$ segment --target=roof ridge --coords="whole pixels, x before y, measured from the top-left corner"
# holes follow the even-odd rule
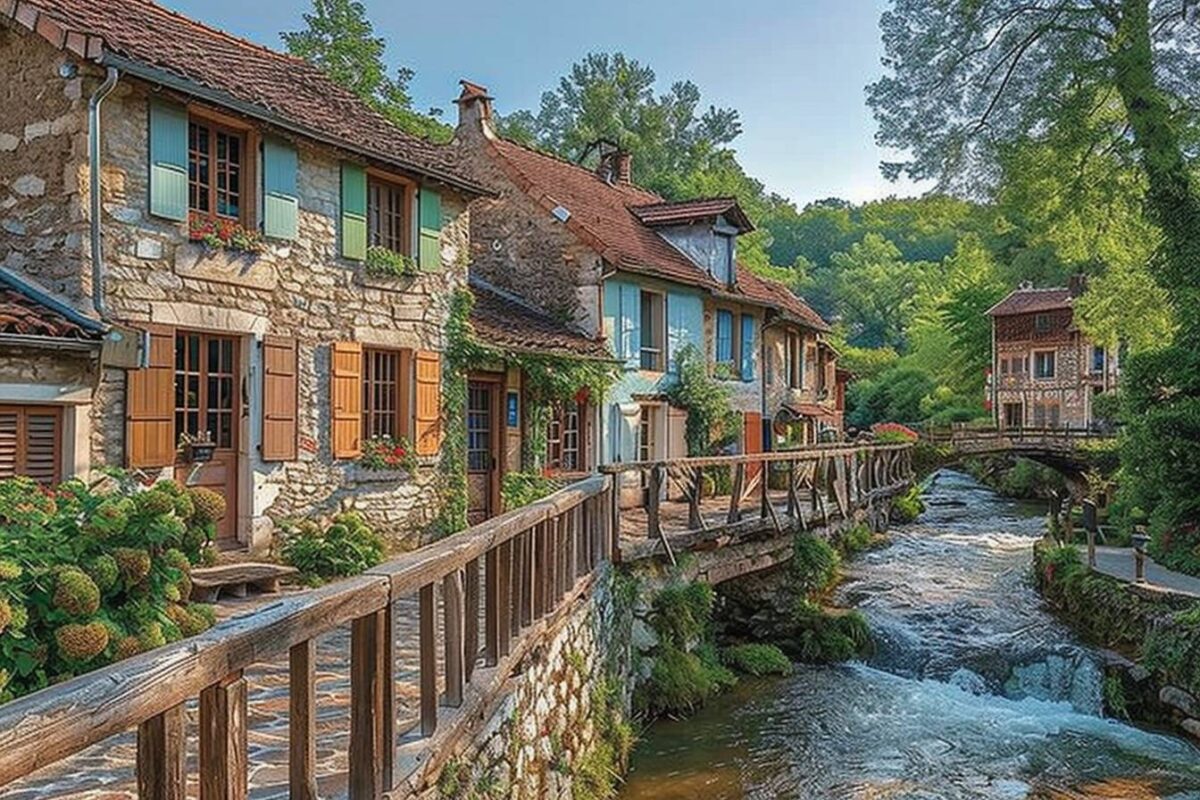
[[[714,195],[712,196],[703,196],[679,200],[664,199],[654,203],[631,206],[631,209],[645,209],[660,206],[679,205],[683,204],[713,202],[721,201],[734,203],[738,202],[736,197],[729,195]]]

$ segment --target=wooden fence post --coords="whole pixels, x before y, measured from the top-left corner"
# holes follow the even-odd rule
[[[144,722],[138,727],[137,742],[137,780],[139,800],[186,800],[186,735],[184,706],[180,704]]]
[[[200,697],[199,754],[200,800],[245,800],[248,794],[247,717],[247,684],[240,671],[203,690]]]
[[[464,684],[464,606],[463,597],[464,591],[462,570],[456,570],[443,578],[443,599],[444,661],[446,676],[445,705],[456,708],[462,704]]]
[[[646,507],[648,523],[648,538],[655,539],[661,538],[662,534],[660,515],[660,498],[662,490],[663,470],[661,466],[650,467],[649,479],[647,491],[647,503]]]
[[[419,589],[419,672],[420,722],[422,735],[428,737],[435,733],[438,721],[437,666],[436,639],[436,605],[435,584],[429,583]]]
[[[349,759],[349,795],[352,800],[372,800],[383,792],[383,764],[384,691],[383,680],[385,655],[391,651],[384,643],[390,632],[384,630],[385,615],[382,610],[355,619],[351,625],[351,659],[350,670],[351,692]],[[421,650],[424,659],[426,643],[422,635]],[[424,603],[423,601],[421,627],[424,634]]]
[[[315,665],[316,643],[312,638],[291,647],[289,654],[289,800],[318,800],[316,768],[316,732]]]
[[[744,462],[740,462],[736,465],[733,479],[729,510],[727,517],[727,522],[731,524],[739,522],[741,518],[741,496],[743,492],[745,477],[745,466]]]
[[[479,558],[474,558],[465,567],[465,600],[464,645],[465,662],[464,667],[464,680],[469,682],[473,674],[479,654],[480,566]]]

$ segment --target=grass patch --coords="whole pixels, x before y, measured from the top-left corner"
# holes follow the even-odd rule
[[[721,661],[736,672],[758,677],[773,675],[786,676],[793,673],[793,664],[780,648],[774,645],[762,643],[749,643],[730,647],[721,651]]]

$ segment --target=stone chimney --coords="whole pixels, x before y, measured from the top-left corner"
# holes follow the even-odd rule
[[[456,102],[458,106],[458,132],[472,134],[482,133],[489,138],[496,138],[492,122],[493,110],[493,100],[486,87],[466,80],[459,80],[462,90]]]
[[[630,184],[632,180],[632,153],[618,148],[601,153],[597,164],[596,173],[599,178],[612,185],[623,184]]]
[[[1069,293],[1072,298],[1077,298],[1081,296],[1085,293],[1087,286],[1087,275],[1083,273],[1076,273],[1069,278]]]
[[[626,184],[632,183],[632,154],[627,151],[621,150],[614,154],[614,159],[616,167],[616,178],[619,183]]]

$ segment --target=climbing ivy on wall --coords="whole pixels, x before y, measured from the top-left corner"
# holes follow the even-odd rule
[[[466,412],[468,375],[473,370],[502,368],[522,370],[527,436],[524,455],[526,470],[539,468],[546,449],[546,426],[552,406],[574,401],[582,389],[595,402],[601,402],[620,373],[617,363],[571,358],[552,354],[511,352],[480,342],[474,333],[469,319],[475,298],[464,287],[453,294],[446,328],[443,380],[444,437],[441,462],[442,484],[442,510],[437,527],[442,536],[467,528],[467,503]]]

